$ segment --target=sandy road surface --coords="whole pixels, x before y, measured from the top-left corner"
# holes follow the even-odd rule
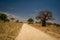
[[[58,39],[51,36],[47,34],[46,34],[43,32],[32,27],[27,24],[23,24],[22,28],[18,36],[17,36],[15,40],[58,40]]]

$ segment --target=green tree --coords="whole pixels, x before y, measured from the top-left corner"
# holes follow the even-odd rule
[[[34,22],[35,21],[31,18],[30,18],[26,21],[30,24]]]
[[[7,18],[8,20],[8,16],[6,14],[2,13],[0,13],[0,20],[4,21],[5,23],[6,21]]]
[[[9,18],[13,21],[16,19],[14,18]]]
[[[46,22],[47,20],[51,20],[52,18],[52,12],[48,11],[44,10],[46,11],[40,11],[38,15],[35,17],[37,20],[41,20],[42,26],[46,26]]]

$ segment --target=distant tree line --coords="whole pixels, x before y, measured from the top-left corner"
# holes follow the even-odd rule
[[[8,14],[0,13],[0,21],[3,21],[5,23],[6,22],[10,22],[11,19],[12,21],[12,22],[16,19],[14,18],[13,17],[9,19],[7,15]],[[17,24],[19,21],[20,20],[16,20]]]
[[[47,23],[46,21],[50,20],[54,20],[52,14],[52,12],[51,11],[43,10],[45,11],[41,11],[38,13],[39,14],[35,16],[35,19],[40,20],[40,22],[35,21],[37,22],[35,23],[41,23],[43,25],[41,26],[46,26],[46,24],[51,25],[52,23]],[[0,13],[0,21],[3,21],[5,24],[5,22],[9,22],[11,20],[12,22],[16,19],[14,18],[13,17],[9,19],[7,15],[3,13]],[[33,24],[34,22],[33,18],[30,18],[26,21],[30,24]],[[54,24],[52,25],[60,26],[59,24],[53,23]],[[14,21],[18,23],[20,21],[18,20]]]

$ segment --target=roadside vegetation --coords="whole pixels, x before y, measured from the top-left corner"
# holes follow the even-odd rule
[[[38,15],[36,15],[36,17],[35,17],[37,20],[36,22],[33,22],[33,24],[28,24],[39,30],[40,30],[53,36],[60,38],[60,24],[57,24],[57,23],[50,23],[50,22],[45,22],[50,20],[56,20],[54,19],[51,11],[46,11],[46,10],[45,11],[41,11],[38,13]],[[32,19],[33,20],[33,19]],[[38,21],[39,20],[39,21]]]
[[[46,27],[42,27],[41,24],[37,23],[33,23],[35,24],[28,24],[34,27],[34,28],[38,28],[37,29],[45,32],[50,31],[55,33],[60,34],[60,24],[55,24],[57,25],[53,24],[46,24]]]
[[[0,23],[0,40],[14,40],[17,36],[21,29],[22,25],[22,23],[18,23],[10,22],[9,23],[7,22],[5,23]]]
[[[3,13],[0,13],[0,40],[15,40],[15,39],[20,31],[22,27],[23,23],[21,23],[17,20],[18,21],[14,22],[15,18],[12,17],[11,20],[13,21],[10,21],[7,15]]]

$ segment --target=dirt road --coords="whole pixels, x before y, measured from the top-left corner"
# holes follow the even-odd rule
[[[51,36],[43,32],[32,27],[27,24],[23,24],[22,28],[19,34],[16,38],[15,40],[58,40],[58,39]]]

